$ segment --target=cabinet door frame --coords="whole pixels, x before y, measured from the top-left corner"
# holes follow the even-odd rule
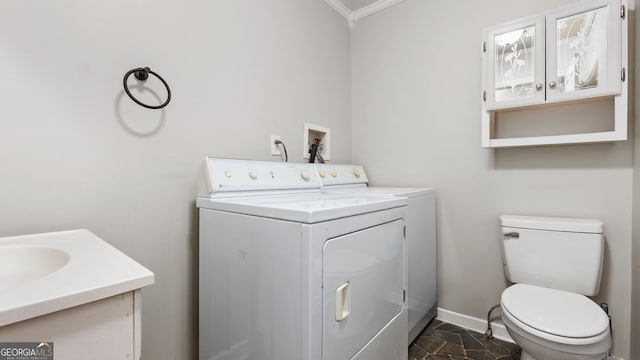
[[[619,95],[622,90],[621,72],[622,68],[622,40],[622,20],[620,14],[621,0],[583,0],[571,5],[546,13],[546,42],[547,46],[546,69],[546,102],[548,103],[606,96]],[[557,28],[557,20],[606,7],[607,25],[606,33],[607,45],[606,53],[607,63],[605,69],[598,69],[598,71],[606,71],[606,83],[601,86],[569,92],[561,92],[558,79],[557,61],[558,57]]]
[[[523,18],[488,28],[483,31],[483,72],[484,76],[483,81],[483,95],[484,99],[483,103],[483,107],[485,111],[543,104],[545,103],[545,50],[546,46],[545,41],[545,15],[537,15]],[[535,30],[534,39],[535,44],[533,86],[534,96],[496,102],[496,57],[495,36],[520,29],[525,29],[533,26]],[[538,89],[535,87],[538,83],[542,87]]]

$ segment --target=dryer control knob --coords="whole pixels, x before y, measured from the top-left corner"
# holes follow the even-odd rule
[[[255,170],[250,170],[248,174],[248,175],[252,180],[256,180],[258,176],[258,175]]]
[[[331,176],[335,178],[337,176],[337,172],[334,170],[332,171],[331,172]]]
[[[304,171],[301,171],[300,175],[301,177],[304,181],[308,181],[310,177],[308,172],[306,170],[302,170]]]
[[[224,171],[226,172],[224,173],[227,178],[229,178],[233,175],[232,174],[231,172],[227,170],[228,171]]]
[[[326,174],[325,171],[321,170],[319,171],[319,175],[321,178],[325,178]]]
[[[360,173],[358,169],[353,169],[353,174],[356,178],[360,178]]]

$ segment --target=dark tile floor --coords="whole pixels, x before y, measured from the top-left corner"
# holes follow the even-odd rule
[[[459,360],[463,359],[482,360],[516,360],[520,359],[521,350],[517,345],[496,339],[486,340],[483,334],[478,333],[447,323],[434,319],[409,347],[409,360]]]

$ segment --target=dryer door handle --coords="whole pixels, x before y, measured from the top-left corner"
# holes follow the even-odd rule
[[[349,316],[350,312],[350,282],[348,281],[336,288],[336,309],[335,318],[338,323],[344,320]]]

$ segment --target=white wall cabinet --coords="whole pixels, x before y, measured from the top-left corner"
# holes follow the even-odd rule
[[[628,25],[625,0],[585,0],[546,13],[506,23],[485,29],[483,33],[483,74],[482,147],[521,146],[627,140],[627,108],[628,88],[626,78],[628,63]],[[609,97],[614,103],[613,128],[606,131],[567,133],[557,135],[502,137],[498,133],[496,124],[501,113],[533,107],[549,107],[553,104],[561,113],[563,104],[574,104],[579,101],[601,100]]]

